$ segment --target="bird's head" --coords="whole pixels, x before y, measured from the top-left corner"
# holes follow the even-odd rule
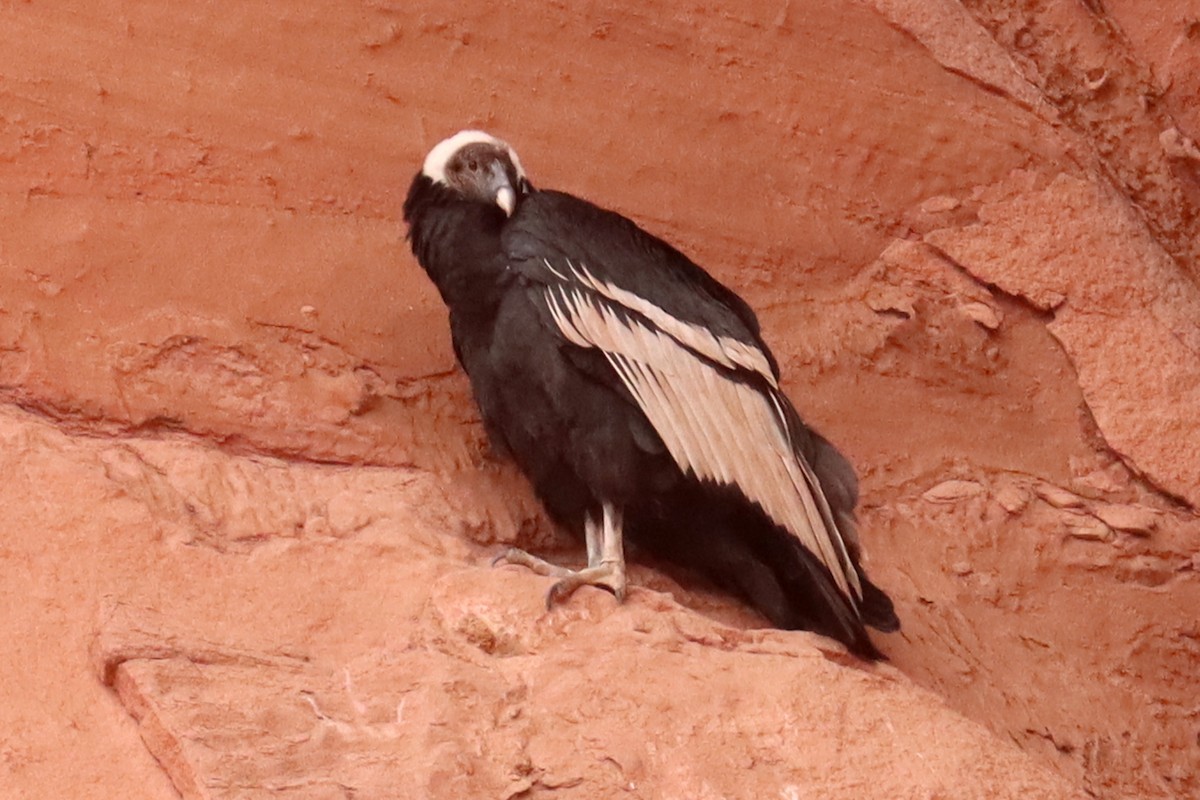
[[[465,199],[498,206],[507,216],[511,216],[520,200],[531,188],[516,153],[507,143],[484,132],[475,130],[464,130],[438,143],[429,153],[424,162],[422,174],[434,182],[443,186]]]

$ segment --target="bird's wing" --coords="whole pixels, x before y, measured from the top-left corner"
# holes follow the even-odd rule
[[[728,369],[745,369],[756,373],[774,389],[779,389],[774,363],[756,342],[748,342],[730,335],[716,333],[703,325],[684,321],[639,295],[610,282],[596,278],[583,263],[572,263],[570,259],[564,259],[561,266],[565,267],[566,275],[548,259],[543,259],[546,268],[566,285],[579,285],[607,300],[614,306],[636,313],[686,347]]]
[[[860,581],[819,481],[810,464],[797,452],[788,424],[790,405],[777,386],[773,364],[765,351],[742,339],[719,335],[702,326],[680,320],[647,299],[597,277],[585,264],[545,258],[543,266],[553,278],[539,287],[559,333],[572,345],[601,351],[682,470],[701,480],[735,487],[804,545],[829,571],[838,588],[857,605],[863,594]]]
[[[504,251],[515,268],[534,281],[557,280],[545,266],[548,260],[556,270],[570,262],[567,272],[578,270],[578,277],[587,286],[615,303],[654,319],[654,324],[689,338],[688,343],[713,356],[721,363],[727,362],[762,374],[771,386],[778,383],[778,368],[771,353],[761,340],[758,320],[747,304],[674,247],[637,227],[630,219],[564,193],[538,190],[524,199],[501,237]],[[689,325],[696,334],[680,333]]]

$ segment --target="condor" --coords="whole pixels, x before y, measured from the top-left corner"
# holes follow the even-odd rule
[[[779,628],[811,630],[838,640],[862,658],[881,658],[863,626],[894,632],[900,626],[888,596],[868,580],[862,569],[853,513],[858,483],[850,463],[826,440],[804,424],[780,387],[778,367],[747,304],[673,247],[617,214],[565,193],[533,188],[511,146],[481,131],[463,131],[434,146],[412,183],[403,209],[413,252],[448,306],[454,350],[469,379],[490,441],[526,474],[553,519],[586,539],[588,566],[569,570],[512,548],[498,558],[559,578],[548,594],[548,604],[585,584],[604,586],[623,599],[626,585],[623,539],[668,561],[686,565],[742,595]]]

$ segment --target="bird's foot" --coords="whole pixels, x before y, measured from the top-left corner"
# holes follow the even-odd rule
[[[526,567],[538,574],[553,577],[565,578],[576,572],[564,567],[558,566],[518,548],[509,548],[494,557],[491,564],[494,568],[502,562]]]
[[[605,588],[612,592],[619,602],[623,602],[626,592],[626,578],[623,564],[611,563],[601,563],[600,565],[576,571],[571,571],[548,590],[546,600],[547,609],[551,608],[555,602],[569,596],[577,589],[586,584]]]
[[[509,548],[497,556],[492,562],[493,567],[502,562],[526,567],[538,574],[560,579],[547,591],[546,604],[548,610],[558,601],[567,598],[577,589],[585,585],[591,585],[605,588],[612,592],[619,601],[623,601],[626,593],[626,580],[624,563],[604,561],[597,565],[578,570],[574,570],[556,565],[516,548]]]

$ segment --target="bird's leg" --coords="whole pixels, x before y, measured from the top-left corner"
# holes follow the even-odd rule
[[[600,523],[596,522],[589,513],[585,518],[585,536],[588,559],[588,568],[600,566],[603,551],[604,533]]]
[[[580,570],[573,570],[555,565],[517,548],[510,548],[493,559],[493,565],[503,562],[524,566],[541,575],[560,578],[550,589],[547,595],[547,607],[552,606],[555,601],[566,597],[583,585],[603,586],[613,592],[620,601],[624,599],[626,585],[625,566],[623,555],[622,526],[621,513],[608,503],[603,505],[602,521],[598,522],[589,515],[585,519],[585,533],[588,555],[588,567]]]
[[[492,559],[492,567],[502,562],[523,566],[541,575],[560,578],[566,578],[576,575],[578,571],[556,565],[518,548],[509,548]],[[595,521],[590,514],[585,519],[585,536],[588,555],[588,567],[599,566],[602,556],[603,533],[600,524]]]
[[[614,573],[614,577],[619,584],[619,588],[613,588],[619,599],[623,599],[625,591],[625,563],[623,551],[623,521],[621,512],[606,503],[604,509],[604,539],[602,563],[610,565]]]
[[[625,564],[623,554],[622,521],[620,512],[606,502],[603,506],[603,518],[601,526],[596,526],[589,517],[585,526],[585,534],[588,538],[589,567],[565,576],[551,587],[547,595],[547,607],[551,606],[555,601],[568,596],[583,585],[603,586],[613,592],[619,601],[623,601],[626,589]],[[594,538],[597,527],[600,527],[600,541],[597,549]],[[599,563],[594,563],[598,549]]]

